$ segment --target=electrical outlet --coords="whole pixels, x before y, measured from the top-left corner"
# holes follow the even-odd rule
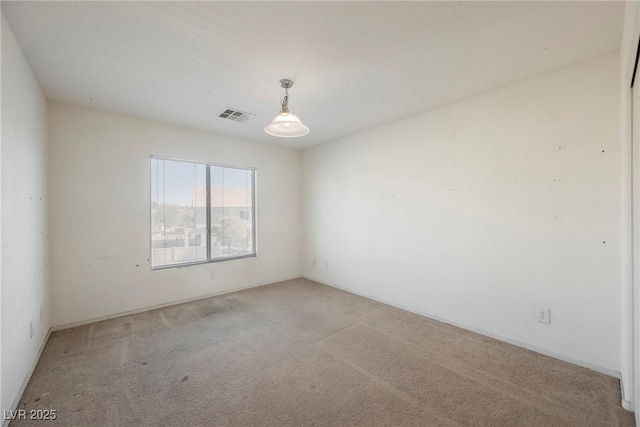
[[[34,335],[34,330],[33,321],[31,321],[29,322],[30,334],[30,339],[32,339]]]
[[[314,268],[316,267],[317,263],[317,262],[316,258],[313,258],[312,260],[312,264]]]
[[[209,276],[210,279],[212,280],[216,278],[216,276],[215,271],[210,271]]]
[[[536,317],[538,322],[549,324],[550,322],[550,309],[537,309],[537,313]]]

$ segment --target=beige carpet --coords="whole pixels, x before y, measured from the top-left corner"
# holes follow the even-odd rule
[[[619,380],[303,279],[299,279],[53,333],[19,406],[24,409],[56,409],[58,418],[55,422],[15,421],[11,425],[112,426],[445,426],[467,425],[488,426],[601,426],[634,425],[632,414],[620,408]]]

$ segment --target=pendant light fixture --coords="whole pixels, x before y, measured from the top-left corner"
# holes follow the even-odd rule
[[[292,138],[304,136],[309,133],[309,128],[303,124],[297,116],[291,113],[288,107],[288,89],[292,87],[294,83],[291,79],[281,79],[280,81],[281,87],[285,89],[285,93],[282,101],[280,113],[276,116],[272,122],[268,125],[264,129],[267,134],[277,137]]]

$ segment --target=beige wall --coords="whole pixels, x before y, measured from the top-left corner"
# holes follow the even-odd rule
[[[29,378],[49,328],[49,305],[47,229],[46,208],[48,201],[46,178],[46,101],[6,21],[2,16],[2,95],[1,226],[2,233],[1,304],[1,410],[8,410],[12,408]],[[33,327],[33,337],[30,333],[30,321]]]
[[[51,243],[50,248],[52,292],[52,325],[58,326],[227,291],[279,281],[300,276],[300,176],[298,151],[226,137],[89,109],[51,103],[49,107],[50,171],[51,208],[50,213]],[[149,155],[253,167],[257,168],[257,238],[258,257],[150,272],[149,257]]]
[[[304,276],[333,285],[607,372],[620,372],[620,219],[619,56],[611,55],[310,149],[303,153]],[[551,325],[536,322],[536,309],[551,308]]]

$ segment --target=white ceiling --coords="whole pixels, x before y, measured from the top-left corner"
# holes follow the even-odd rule
[[[305,148],[479,94],[619,50],[624,3],[615,2],[173,2],[2,2],[2,10],[48,99],[202,129],[249,140]],[[280,92],[279,79],[287,77],[296,81],[290,92],[290,107],[312,131],[305,138],[279,139],[264,134],[263,129],[279,111]],[[226,106],[257,114],[252,120],[241,124],[215,117]]]

